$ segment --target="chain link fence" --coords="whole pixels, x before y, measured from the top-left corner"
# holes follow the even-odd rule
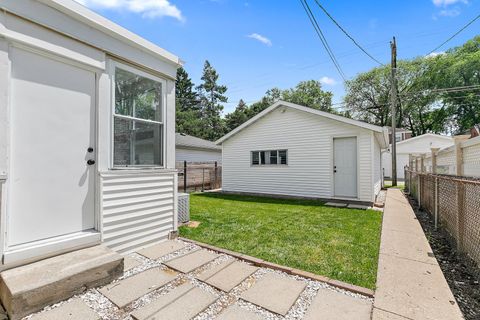
[[[409,170],[407,166],[405,171],[406,185],[407,190],[418,202],[421,208],[427,211],[434,219],[435,225],[444,228],[450,235],[456,246],[458,251],[467,255],[480,266],[480,179],[455,176],[441,175],[429,173],[422,173]]]

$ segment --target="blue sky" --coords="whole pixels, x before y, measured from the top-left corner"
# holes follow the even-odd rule
[[[334,92],[334,102],[340,102],[344,93],[344,88],[340,77],[323,48],[298,0],[85,0],[77,0],[106,17],[180,57],[185,63],[185,68],[197,85],[199,83],[204,60],[208,59],[220,74],[220,83],[228,86],[229,101],[225,106],[226,114],[234,109],[240,97],[249,103],[259,100],[268,88],[277,87],[284,89],[296,85],[299,81],[312,79],[324,81],[324,89]],[[350,34],[380,61],[388,63],[390,58],[389,42],[394,34],[397,38],[399,59],[426,55],[480,12],[480,0],[435,0],[371,1],[320,1]],[[313,0],[308,0],[329,43],[347,77],[352,79],[357,73],[369,70],[376,64],[355,47],[327,17],[316,6]],[[480,33],[480,21],[474,24],[439,51],[458,45]]]

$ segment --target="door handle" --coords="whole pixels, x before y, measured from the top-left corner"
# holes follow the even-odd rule
[[[95,164],[95,160],[90,159],[87,161],[87,165],[94,165]]]
[[[334,173],[338,172],[336,171],[338,170],[334,170]]]

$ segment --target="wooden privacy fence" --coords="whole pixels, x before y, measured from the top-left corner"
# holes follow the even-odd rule
[[[410,166],[405,168],[405,185],[408,191],[418,202],[420,207],[430,213],[434,219],[436,227],[440,227],[447,231],[456,245],[457,250],[467,255],[480,266],[480,139],[475,138],[468,140],[457,140],[454,146],[443,150],[433,149],[431,155],[410,155]],[[469,177],[465,176],[466,171]]]
[[[222,167],[216,162],[190,162],[184,161],[176,163],[176,168],[178,171],[178,190],[185,193],[217,189],[221,188],[222,184]]]

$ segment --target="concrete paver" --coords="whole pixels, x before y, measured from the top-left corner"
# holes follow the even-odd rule
[[[159,297],[153,301],[146,305],[133,312],[132,315],[135,319],[146,319],[151,316],[186,293],[194,288],[190,281],[180,285],[175,288],[171,291],[166,294]]]
[[[100,320],[100,316],[97,314],[90,308],[80,299],[74,299],[56,308],[43,313],[40,313],[30,318],[30,320]]]
[[[319,291],[308,310],[305,319],[306,320],[369,320],[371,316],[372,303],[366,300],[355,298],[342,293],[326,289],[319,289]]]
[[[216,318],[216,320],[262,320],[263,318],[257,314],[252,311],[242,308],[236,305],[233,305],[229,307]]]
[[[178,241],[168,240],[161,243],[142,249],[136,252],[150,259],[156,260],[164,256],[184,248],[185,244]]]
[[[171,281],[176,277],[177,273],[175,272],[163,270],[159,268],[153,268],[102,288],[98,290],[120,308],[124,307],[137,299]]]
[[[377,289],[375,295],[374,307],[379,310],[374,311],[372,319],[376,320],[385,319],[397,319],[394,317],[402,317],[415,320],[420,319],[430,320],[437,319],[463,319],[461,312],[438,264],[434,257],[429,256],[432,251],[420,225],[409,203],[400,190],[396,189],[388,189],[382,225],[381,247],[377,277]]]
[[[124,271],[128,271],[135,268],[136,267],[142,264],[142,262],[132,257],[128,256],[127,255],[124,259]]]
[[[234,263],[230,264],[220,271],[209,278],[205,280],[205,282],[225,292],[228,292],[238,285],[244,280],[258,270],[259,268],[247,264],[239,261],[235,261]]]
[[[211,277],[217,273],[231,264],[235,262],[235,260],[233,259],[229,259],[220,263],[213,266],[212,266],[196,275],[196,278],[202,281],[204,281]]]
[[[188,273],[194,270],[219,257],[219,255],[204,249],[200,249],[188,254],[175,258],[164,263],[167,266],[173,269],[180,271],[184,273]]]
[[[286,315],[299,296],[306,287],[306,283],[279,275],[274,273],[267,273],[250,288],[241,295],[241,298],[247,301],[271,311],[281,315]]]
[[[370,208],[369,206],[356,204],[350,204],[346,207],[353,209],[355,209],[366,210]]]
[[[189,320],[207,308],[211,304],[216,301],[217,297],[213,294],[205,291],[199,288],[195,287],[165,306],[151,313],[139,314],[141,313],[134,313],[133,316],[135,320]]]

